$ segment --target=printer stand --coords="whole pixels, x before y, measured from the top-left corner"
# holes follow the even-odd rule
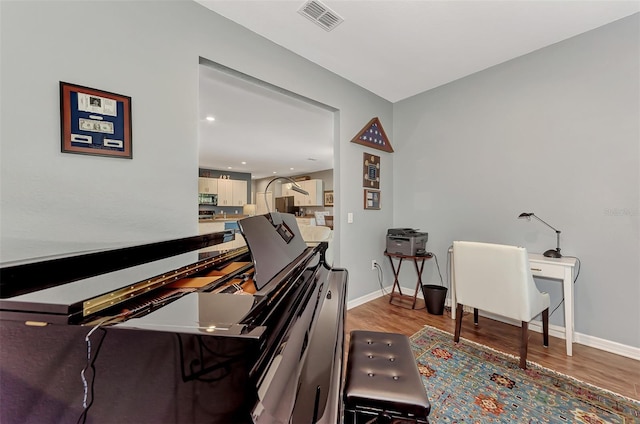
[[[415,290],[413,296],[413,300],[411,309],[415,309],[416,305],[417,295],[422,286],[422,280],[421,278],[425,261],[432,258],[432,255],[428,254],[417,256],[411,256],[385,252],[383,254],[389,258],[394,276],[394,282],[390,296],[389,304],[391,303],[395,296],[400,297],[404,296],[401,290],[401,287],[399,283],[399,276],[403,259],[412,260],[414,264],[417,275],[417,280]],[[398,260],[397,269],[394,263],[394,259]],[[396,286],[397,288],[398,294],[396,294]]]

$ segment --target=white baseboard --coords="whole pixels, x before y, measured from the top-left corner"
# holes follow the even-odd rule
[[[368,302],[375,299],[383,296],[383,293],[379,290],[377,291],[369,294],[356,299],[352,300],[347,303],[347,309],[350,309],[359,306]],[[388,287],[384,289],[388,292],[390,292],[392,287]]]
[[[577,332],[575,332],[574,342],[580,344],[640,361],[640,348],[630,346]],[[382,292],[378,290],[374,292],[348,302],[347,309],[350,309],[368,302],[382,296]],[[549,335],[565,340],[565,327],[551,324],[549,326]],[[481,316],[514,325],[520,326],[520,322],[488,313],[481,312]],[[541,321],[532,321],[528,327],[533,331],[542,333],[542,325]],[[416,288],[402,288],[403,293],[413,294]],[[447,297],[445,305],[451,308],[451,299]],[[385,287],[385,291],[391,293],[391,286]],[[422,293],[419,291],[417,298],[423,298]],[[472,308],[465,308],[468,312],[472,312]]]
[[[580,333],[575,333],[575,342],[587,346],[613,353],[633,359],[640,360],[640,348],[633,347],[616,342]]]

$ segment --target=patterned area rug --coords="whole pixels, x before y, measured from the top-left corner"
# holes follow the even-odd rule
[[[431,424],[450,423],[574,423],[598,424],[603,423],[640,423],[640,402],[619,395],[596,387],[529,362],[527,370],[520,370],[514,357],[462,338],[459,344],[454,344],[453,335],[429,326],[410,337],[412,348],[432,406],[429,418]]]

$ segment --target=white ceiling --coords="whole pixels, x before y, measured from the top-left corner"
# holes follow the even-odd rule
[[[521,0],[473,1],[448,0],[325,0],[320,1],[345,20],[329,32],[298,13],[305,0],[194,0],[225,17],[392,102],[398,101],[617,20],[640,11],[640,1]],[[240,134],[225,133],[231,141],[252,136],[256,145],[270,146],[304,140],[300,135],[305,128],[296,130],[297,123],[305,123],[306,118],[300,116],[298,120],[271,121],[271,128],[261,127],[252,119],[249,129],[246,107],[238,110],[244,120]],[[302,167],[306,158],[290,166]],[[292,112],[291,105],[286,105],[285,115]],[[280,158],[290,156],[279,148]],[[279,133],[273,136],[269,132],[275,128]],[[292,137],[281,136],[283,129]],[[265,149],[252,149],[263,154]],[[269,109],[275,115],[277,109]],[[208,95],[200,90],[203,97]],[[201,138],[201,146],[206,145]],[[306,126],[308,136],[310,127]]]
[[[199,166],[205,168],[248,173],[258,179],[275,175],[282,176],[300,175],[333,168],[333,112],[255,83],[237,77],[205,65],[200,65],[199,92]],[[206,116],[213,116],[215,121],[207,121]]]

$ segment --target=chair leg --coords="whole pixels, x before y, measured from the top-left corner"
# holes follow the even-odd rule
[[[456,320],[455,327],[454,342],[459,342],[463,313],[463,305],[459,303],[457,303],[456,310]]]
[[[519,367],[522,369],[526,369],[526,361],[528,346],[528,322],[522,321],[521,334],[520,358]]]
[[[548,348],[549,344],[549,310],[547,307],[542,313],[543,335],[543,346]]]
[[[477,326],[478,326],[478,323],[479,313],[477,308],[474,308],[474,325]]]

